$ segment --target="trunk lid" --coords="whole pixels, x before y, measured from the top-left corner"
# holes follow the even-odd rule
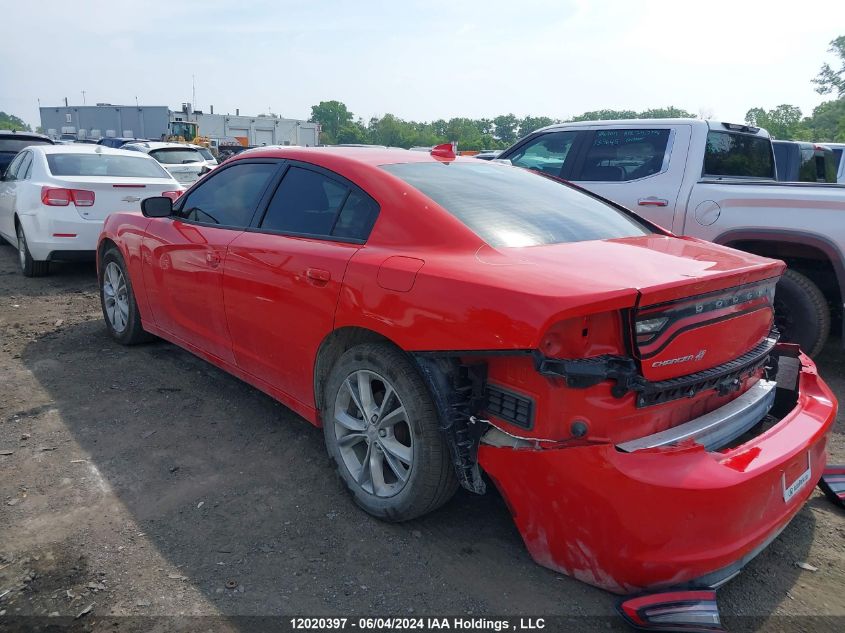
[[[126,211],[140,211],[141,200],[150,197],[159,196],[164,192],[180,189],[179,185],[168,178],[153,179],[149,178],[92,176],[75,176],[66,178],[54,178],[52,186],[91,191],[95,194],[93,205],[88,207],[71,205],[85,220],[103,220],[111,213]]]
[[[537,265],[544,273],[536,276],[549,288],[556,286],[565,288],[580,287],[591,294],[623,288],[636,290],[636,302],[631,308],[628,329],[630,352],[640,361],[644,377],[655,382],[697,372],[721,365],[750,351],[766,338],[773,325],[772,303],[775,285],[785,267],[783,263],[694,239],[658,235],[511,249],[506,249],[516,263]]]

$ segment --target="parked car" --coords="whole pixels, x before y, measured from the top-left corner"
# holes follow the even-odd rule
[[[131,143],[136,143],[149,142],[149,139],[126,137],[104,137],[97,141],[98,144],[117,149],[117,148],[121,148],[125,145]]]
[[[482,150],[473,157],[477,159],[488,160],[492,160],[499,157],[503,150]]]
[[[209,169],[213,169],[217,167],[219,163],[217,159],[213,154],[209,148],[201,146],[192,145],[202,156],[204,158],[205,164]]]
[[[841,184],[845,184],[845,158],[843,158],[843,151],[845,151],[845,143],[827,143],[826,141],[823,145],[831,149],[834,155],[837,178],[837,182]]]
[[[175,204],[168,198],[147,198],[142,214],[115,213],[106,220],[97,251],[103,316],[110,336],[124,345],[142,342],[153,334],[173,342],[264,391],[323,429],[327,450],[356,503],[375,517],[397,522],[424,515],[448,501],[459,484],[478,494],[485,490],[484,470],[505,498],[536,562],[608,590],[626,593],[653,586],[722,583],[772,540],[800,509],[825,466],[825,443],[837,410],[833,395],[795,345],[780,345],[772,328],[772,300],[783,263],[691,238],[678,238],[623,208],[567,184],[505,165],[458,157],[445,145],[429,153],[357,148],[273,148],[233,157],[188,190]]]
[[[156,142],[150,141],[141,143],[131,143],[123,146],[124,150],[143,152],[154,158],[182,185],[190,185],[211,170],[206,163],[206,159],[195,146],[172,142]]]
[[[789,267],[778,287],[776,310],[778,326],[784,340],[797,342],[811,356],[819,353],[828,337],[833,314],[840,314],[845,296],[845,219],[845,205],[845,188],[837,184],[778,183],[770,136],[757,127],[695,119],[592,121],[558,124],[536,131],[503,152],[498,159],[573,182],[626,207],[680,235],[688,235],[786,261]]]
[[[56,140],[56,144],[68,144],[76,142],[79,139],[75,133],[63,133],[58,136]]]
[[[99,234],[106,216],[113,211],[139,211],[141,198],[153,195],[178,196],[183,189],[156,161],[145,156],[108,148],[83,144],[57,145],[46,144],[27,147],[17,154],[0,181],[0,235],[18,248],[20,269],[25,276],[40,276],[48,273],[50,261],[93,259]]]
[[[99,141],[95,139],[78,139],[74,142],[84,144],[99,144]]]
[[[782,181],[793,182],[836,183],[836,157],[831,149],[822,145],[805,142],[778,140],[772,141],[776,165],[777,180]]]
[[[0,176],[2,176],[15,156],[23,149],[31,145],[54,145],[53,141],[47,136],[37,133],[2,130],[0,133]]]

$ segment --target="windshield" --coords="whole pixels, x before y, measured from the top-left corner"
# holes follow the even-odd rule
[[[384,165],[383,169],[400,178],[423,193],[456,217],[493,247],[517,247],[640,236],[652,233],[646,226],[609,205],[562,183],[521,169],[479,161],[475,163],[415,163]]]
[[[53,176],[101,176],[151,178],[164,178],[169,179],[170,175],[159,165],[154,161],[144,157],[121,156],[92,153],[92,154],[71,153],[67,154],[47,154],[48,168]]]
[[[151,151],[150,155],[163,164],[180,164],[200,162],[204,162],[204,158],[197,150],[190,148],[164,148]]]
[[[0,152],[16,153],[26,147],[34,145],[46,145],[53,144],[48,141],[23,137],[24,138],[0,138]]]
[[[770,138],[745,134],[716,131],[709,131],[707,139],[704,162],[704,175],[722,177],[738,177],[775,179],[775,172],[772,145]]]

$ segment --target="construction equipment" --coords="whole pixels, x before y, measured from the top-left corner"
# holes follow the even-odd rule
[[[198,123],[186,121],[171,121],[169,124],[169,132],[165,140],[169,142],[188,143],[205,147],[209,147],[210,141],[208,137],[199,135]]]

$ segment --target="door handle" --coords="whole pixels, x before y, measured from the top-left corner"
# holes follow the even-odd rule
[[[308,268],[305,273],[306,277],[312,285],[322,286],[326,285],[331,279],[331,275],[329,271],[315,268]]]
[[[217,268],[220,264],[220,257],[218,253],[214,252],[206,252],[206,261],[209,266],[213,268]]]
[[[638,206],[649,206],[664,207],[668,206],[668,200],[660,198],[653,196],[638,199]]]

